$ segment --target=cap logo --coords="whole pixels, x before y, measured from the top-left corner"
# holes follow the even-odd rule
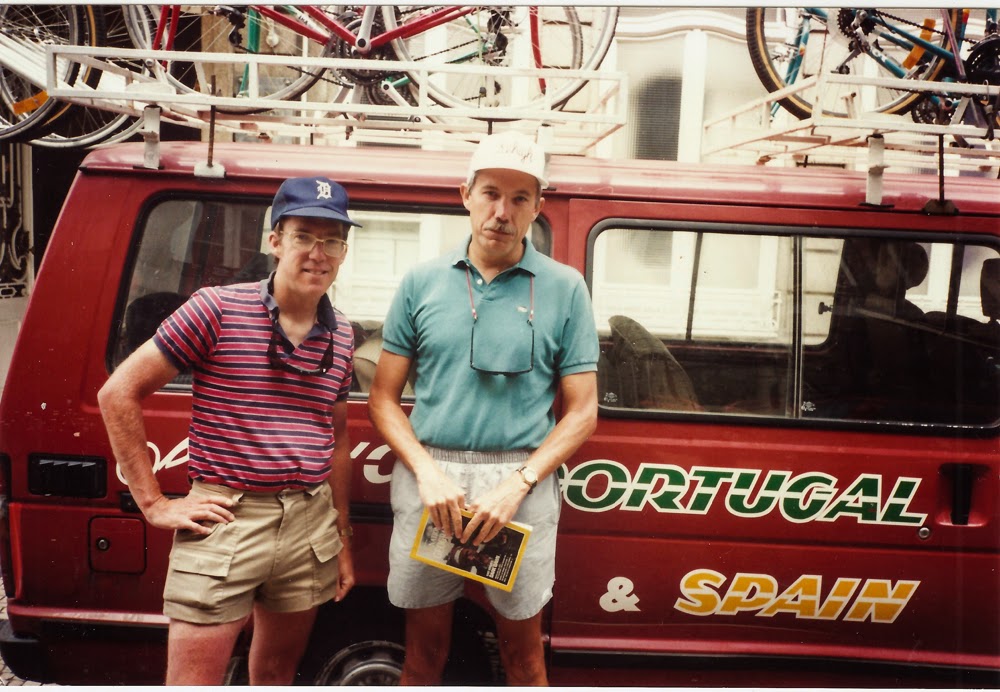
[[[316,180],[317,185],[317,189],[316,196],[317,199],[331,199],[332,191],[331,186],[328,182]]]
[[[505,143],[501,143],[498,147],[499,152],[507,154],[520,159],[521,162],[527,164],[533,159],[533,153],[531,149],[518,146],[518,144],[513,142],[507,142]]]

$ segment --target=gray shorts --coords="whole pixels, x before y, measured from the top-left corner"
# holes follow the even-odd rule
[[[390,571],[387,584],[389,599],[395,606],[403,608],[426,608],[454,601],[462,595],[467,579],[412,559],[410,555],[423,509],[414,475],[401,461],[394,464],[391,485],[391,502],[394,514],[394,523],[389,552]],[[532,531],[512,592],[486,586],[485,591],[493,607],[504,617],[511,620],[524,620],[537,614],[551,598],[555,575],[556,536],[561,503],[561,498],[556,477],[552,474],[539,482],[534,491],[525,497],[513,520],[532,526]],[[427,448],[444,473],[465,490],[467,503],[492,489],[523,465],[529,455],[528,451],[506,452],[467,452]]]

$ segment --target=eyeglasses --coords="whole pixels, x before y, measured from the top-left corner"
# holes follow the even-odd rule
[[[511,322],[497,304],[492,304],[491,309],[481,314],[475,307],[471,283],[471,271],[466,266],[466,274],[471,310],[473,318],[470,351],[470,368],[482,374],[512,376],[527,373],[533,371],[535,342],[533,325],[534,305],[533,276],[529,276],[529,305],[526,323]],[[477,344],[479,345],[479,359],[476,355]],[[516,309],[523,311],[523,306]]]
[[[293,374],[304,376],[323,375],[332,367],[334,351],[333,332],[328,332],[329,340],[328,345],[318,369],[310,370],[297,367],[279,355],[279,349],[284,350],[280,345],[281,337],[278,330],[277,320],[272,318],[272,329],[268,352],[268,359],[272,366]]]
[[[346,253],[349,245],[343,240],[335,238],[322,239],[303,231],[295,231],[288,234],[290,238],[293,249],[304,252],[311,252],[317,243],[321,243],[323,252],[328,256],[334,258],[338,258],[343,257]]]

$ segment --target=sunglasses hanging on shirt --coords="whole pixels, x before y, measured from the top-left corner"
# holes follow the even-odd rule
[[[328,332],[329,341],[325,352],[318,369],[312,370],[300,368],[292,364],[286,357],[282,357],[284,350],[280,343],[282,338],[279,332],[277,319],[272,316],[272,325],[271,336],[268,351],[268,359],[272,366],[293,374],[304,376],[324,375],[332,366],[334,351],[333,335],[332,330]]]
[[[484,298],[477,309],[474,302],[470,270],[466,266],[466,275],[471,310],[473,319],[471,336],[470,365],[472,369],[483,374],[513,376],[531,372],[534,365],[534,330],[533,326],[534,306],[533,276],[529,275],[529,303],[527,307],[518,304],[512,296],[502,296],[495,299]],[[516,319],[517,313],[526,313],[526,320]]]

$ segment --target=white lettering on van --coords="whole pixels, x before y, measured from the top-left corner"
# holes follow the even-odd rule
[[[560,470],[561,487],[567,504],[583,512],[604,512],[614,509],[636,512],[648,509],[663,513],[705,515],[720,503],[732,515],[743,518],[757,518],[776,512],[791,523],[824,522],[852,519],[860,524],[899,525],[923,525],[928,515],[909,511],[921,482],[920,478],[898,477],[888,493],[883,475],[865,473],[846,483],[834,476],[820,472],[793,473],[789,471],[697,466],[687,469],[675,465],[641,463],[633,475],[625,465],[612,460],[599,459],[585,462],[568,471],[564,465]]]
[[[154,443],[147,441],[147,445],[152,454],[152,469],[154,474],[161,470],[187,464],[188,460],[188,439],[184,438],[165,457],[161,457],[160,449]],[[128,485],[122,472],[120,462],[116,466],[116,474],[118,478],[123,484]]]
[[[798,619],[851,621],[856,622],[893,623],[899,616],[922,582],[907,580],[893,581],[882,579],[837,578],[824,597],[821,575],[802,575],[781,591],[777,578],[766,574],[737,573],[723,594],[722,588],[728,579],[725,575],[710,569],[696,569],[683,576],[680,582],[680,596],[673,607],[683,613],[703,617],[715,615],[732,616],[745,612],[754,613],[756,617],[792,616]]]
[[[639,611],[637,604],[640,600],[638,596],[633,594],[634,584],[631,580],[625,577],[614,577],[608,582],[606,593],[599,598],[599,606],[607,612],[632,611]]]
[[[389,464],[388,473],[383,472],[379,463],[366,463],[363,467],[363,473],[364,477],[369,483],[376,484],[390,483],[392,466]],[[391,451],[388,445],[383,444],[371,450],[367,457],[367,461],[379,462]],[[367,442],[360,442],[355,446],[350,455],[352,459],[356,459],[360,458],[362,454],[371,444]]]

